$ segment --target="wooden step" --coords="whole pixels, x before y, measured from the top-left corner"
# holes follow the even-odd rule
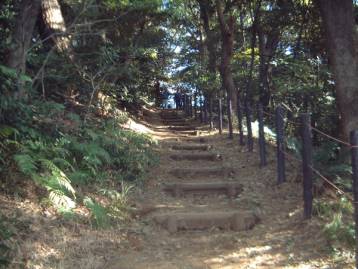
[[[201,138],[179,138],[176,140],[180,142],[181,141],[187,143],[191,142],[192,143],[208,143],[208,139],[203,137],[199,137]]]
[[[179,178],[188,178],[198,176],[196,177],[205,176],[218,176],[225,177],[233,173],[233,170],[231,169],[220,166],[221,167],[209,167],[189,168],[177,168],[170,170],[170,174]]]
[[[193,160],[191,161],[198,160],[213,161],[217,161],[222,160],[222,156],[218,154],[210,153],[192,153],[188,154],[174,154],[170,155],[170,158],[173,160],[181,161],[186,160]]]
[[[199,135],[199,131],[195,130],[196,131],[186,131],[182,130],[182,131],[173,130],[174,133],[179,134],[183,134],[196,136]]]
[[[164,121],[164,124],[167,125],[176,127],[177,126],[190,126],[188,122],[182,121]]]
[[[174,150],[189,150],[196,151],[194,150],[203,151],[207,151],[211,149],[212,147],[211,145],[205,144],[179,144],[177,145],[173,145],[171,148]]]
[[[184,125],[182,126],[169,126],[168,129],[176,131],[195,131],[195,127],[188,125]]]
[[[165,184],[163,190],[170,193],[175,197],[182,196],[186,194],[205,194],[209,193],[222,194],[226,194],[229,198],[233,198],[243,191],[243,187],[240,183],[234,182],[221,182],[199,183],[181,183],[177,183]]]
[[[175,213],[158,215],[154,217],[154,221],[165,228],[171,233],[177,232],[181,230],[205,230],[213,228],[218,228],[228,230],[240,231],[252,229],[259,221],[259,218],[251,212],[238,212],[219,212],[197,213]]]
[[[163,114],[160,116],[164,119],[175,120],[179,119],[183,119],[185,118],[180,115],[174,114]]]
[[[165,121],[174,122],[185,122],[189,121],[189,119],[185,117],[179,116],[175,116],[177,117],[172,116],[166,117],[164,115],[164,118],[169,118],[164,120],[167,120]]]

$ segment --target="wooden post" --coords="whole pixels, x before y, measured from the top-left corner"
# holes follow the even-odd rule
[[[276,108],[276,130],[277,150],[277,169],[278,175],[277,180],[279,185],[280,184],[286,181],[285,174],[285,157],[284,152],[285,148],[284,143],[284,111],[281,105]]]
[[[212,97],[209,97],[208,104],[209,102],[209,119],[210,129],[211,131],[214,127],[213,122],[213,108]]]
[[[193,100],[192,96],[189,96],[189,115],[191,119],[193,116],[193,108],[192,101],[193,101],[192,98]]]
[[[353,186],[354,206],[354,211],[355,231],[356,237],[355,241],[356,245],[355,249],[356,269],[358,269],[358,130],[355,130],[350,133],[351,152],[351,156],[352,172],[353,181],[352,188]]]
[[[200,106],[200,122],[202,123],[204,122],[204,118],[203,103],[203,95],[200,96],[200,102],[199,100]]]
[[[232,114],[232,101],[229,94],[227,94],[227,110],[228,120],[229,134],[228,138],[231,139],[233,139],[233,131]]]
[[[208,103],[207,96],[205,96],[204,103],[204,123],[207,124],[208,122]]]
[[[240,99],[238,94],[237,107],[237,114],[238,120],[239,138],[239,142],[241,146],[245,145],[244,141],[243,126],[242,122],[243,122],[242,108]]]
[[[263,167],[267,165],[266,154],[265,136],[264,131],[264,126],[263,111],[263,107],[261,103],[259,103],[258,106],[258,112],[259,130],[259,144],[260,162],[260,167]]]
[[[313,164],[312,157],[312,134],[310,117],[311,116],[307,113],[300,115],[302,127],[301,133],[302,137],[302,158],[303,180],[303,188],[304,210],[304,219],[310,219],[312,214],[312,210],[313,194],[312,190],[313,188],[313,173],[312,168]]]
[[[251,118],[251,108],[247,101],[246,100],[245,105],[246,120],[247,126],[247,139],[248,151],[251,152],[253,151],[253,137],[252,133]]]
[[[219,134],[222,134],[223,128],[223,118],[222,103],[221,97],[218,98],[218,103],[219,119],[218,126],[219,124],[218,128],[219,126]]]
[[[196,121],[197,118],[197,94],[195,91],[194,98],[194,117]]]
[[[185,99],[185,107],[186,113],[185,113],[188,118],[189,116],[189,98],[186,94]]]

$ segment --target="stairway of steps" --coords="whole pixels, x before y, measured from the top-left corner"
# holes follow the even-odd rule
[[[167,145],[170,149],[171,154],[168,156],[168,160],[172,165],[168,172],[170,178],[167,182],[162,184],[161,189],[165,194],[178,200],[185,199],[187,206],[183,208],[171,208],[163,212],[158,213],[153,215],[153,221],[158,225],[173,234],[182,231],[208,231],[214,229],[240,231],[250,229],[258,222],[258,218],[252,212],[246,211],[241,211],[231,205],[231,201],[238,197],[243,190],[243,186],[238,182],[232,180],[234,170],[230,167],[225,167],[224,162],[226,157],[215,151],[213,146],[209,144],[207,139],[203,138],[197,137],[198,133],[195,124],[190,120],[184,118],[182,112],[171,110],[163,110],[161,116],[168,132],[182,135],[179,139]],[[207,202],[210,203],[214,201],[211,197],[220,196],[224,196],[227,202],[214,205],[203,204],[192,197],[199,195],[207,197]]]

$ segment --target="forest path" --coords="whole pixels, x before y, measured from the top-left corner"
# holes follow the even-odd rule
[[[237,141],[203,130],[198,134],[199,124],[184,119],[172,111],[163,112],[164,120],[159,118],[158,111],[155,118],[156,124],[154,135],[159,139],[160,165],[153,169],[143,189],[136,194],[135,200],[140,212],[133,223],[130,247],[120,252],[117,258],[109,260],[104,268],[115,269],[179,269],[283,268],[336,268],[328,257],[326,243],[318,223],[313,220],[308,222],[302,221],[302,193],[298,167],[288,163],[288,182],[277,187],[275,169],[276,165],[274,151],[269,149],[268,166],[260,170],[257,153],[247,153],[245,147],[239,146]],[[222,224],[226,220],[231,223],[237,212],[241,219],[248,216],[249,220],[243,223],[237,220],[238,226]],[[226,184],[235,184],[234,189],[227,188]],[[165,185],[172,191],[164,191]],[[261,220],[257,224],[255,215]]]

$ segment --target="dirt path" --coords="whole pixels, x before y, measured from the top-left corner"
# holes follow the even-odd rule
[[[248,153],[244,147],[240,147],[235,139],[231,141],[225,137],[203,131],[199,136],[188,135],[189,130],[180,130],[192,125],[168,111],[163,114],[166,120],[163,124],[158,117],[155,135],[160,141],[161,164],[153,170],[143,190],[137,193],[135,198],[141,210],[132,232],[129,247],[108,261],[104,267],[110,269],[195,269],[208,268],[212,269],[247,268],[350,268],[346,266],[339,266],[329,259],[327,245],[317,221],[313,220],[308,222],[302,221],[301,188],[297,167],[288,164],[288,182],[277,187],[276,182],[275,165],[273,149],[268,157],[269,166],[259,169],[257,153]],[[221,187],[223,183],[240,185],[234,191],[229,188]],[[172,192],[162,190],[167,185],[172,183]],[[164,123],[183,127],[168,128]],[[216,187],[207,183],[221,183]],[[241,219],[235,225],[235,216]],[[194,185],[198,189],[189,191]],[[224,224],[232,221],[232,225]]]

